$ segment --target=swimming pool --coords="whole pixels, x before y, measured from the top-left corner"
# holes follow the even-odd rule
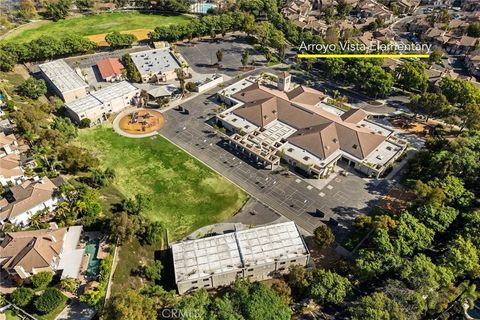
[[[199,13],[206,14],[210,8],[216,8],[217,6],[217,5],[210,3],[196,3],[191,5],[191,12],[195,13]]]
[[[97,257],[97,255],[99,248],[100,241],[97,239],[91,239],[93,240],[88,241],[85,247],[85,253],[89,253],[89,262],[87,267],[86,276],[89,277],[93,277],[91,278],[98,276],[100,269],[100,261]]]

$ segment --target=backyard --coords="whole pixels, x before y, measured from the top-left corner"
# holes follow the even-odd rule
[[[6,35],[5,39],[21,42],[27,42],[38,38],[45,35],[56,37],[65,35],[69,33],[74,33],[85,36],[108,33],[114,31],[123,31],[139,29],[153,29],[158,26],[174,24],[180,24],[188,22],[191,18],[181,15],[170,15],[144,14],[137,12],[113,12],[77,17],[73,17],[55,22],[43,20],[22,26]]]

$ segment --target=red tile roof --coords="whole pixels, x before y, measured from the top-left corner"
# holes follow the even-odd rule
[[[120,59],[114,58],[109,58],[97,62],[97,65],[99,69],[101,75],[104,80],[109,77],[114,76],[121,75],[124,68],[124,67],[119,60]]]

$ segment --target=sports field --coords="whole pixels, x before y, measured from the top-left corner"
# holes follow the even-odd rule
[[[145,213],[151,219],[165,222],[168,228],[170,240],[176,240],[202,226],[222,221],[229,218],[241,208],[247,199],[247,195],[234,185],[160,136],[138,139],[123,137],[114,132],[109,123],[97,127],[80,131],[79,139],[81,144],[92,150],[101,161],[101,166],[115,169],[116,175],[114,187],[126,197],[132,197],[137,193],[143,193],[152,199],[153,208]]]
[[[158,26],[187,23],[192,18],[182,15],[170,15],[144,14],[137,12],[113,12],[77,17],[73,17],[55,22],[43,20],[25,25],[13,31],[6,35],[5,39],[22,42],[27,42],[45,35],[59,37],[71,33],[87,36],[101,34],[105,34],[114,31],[122,31],[142,29],[145,30],[152,30]]]

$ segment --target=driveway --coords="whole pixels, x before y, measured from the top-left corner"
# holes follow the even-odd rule
[[[80,320],[88,320],[92,319],[95,315],[96,311],[89,307],[86,303],[81,302],[74,300],[65,307],[62,311],[54,320],[67,320],[71,319]]]

